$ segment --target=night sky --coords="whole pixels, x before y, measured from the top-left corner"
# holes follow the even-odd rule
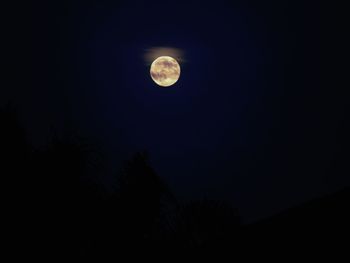
[[[23,6],[12,4],[4,16],[6,39],[10,39],[7,68],[14,69],[8,76],[10,81],[1,88],[0,106],[10,102],[17,108],[33,145],[39,148],[44,145],[53,129],[61,135],[71,129],[92,140],[104,154],[106,170],[96,179],[108,189],[113,183],[113,176],[123,161],[137,151],[147,151],[154,168],[180,198],[214,197],[231,201],[246,222],[273,214],[316,197],[336,191],[350,184],[347,151],[348,117],[345,112],[348,102],[343,91],[346,76],[343,58],[345,26],[337,24],[343,17],[334,13],[335,7],[307,1],[143,1],[51,1]],[[149,72],[150,64],[145,61],[147,50],[159,47],[175,48],[183,52],[180,80],[173,86],[162,89],[152,81]]]

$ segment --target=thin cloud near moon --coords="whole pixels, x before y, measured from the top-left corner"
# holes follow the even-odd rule
[[[153,47],[145,50],[144,59],[147,65],[149,65],[153,63],[153,61],[162,56],[168,56],[173,58],[180,63],[184,63],[185,61],[184,57],[184,53],[181,49],[169,47]]]

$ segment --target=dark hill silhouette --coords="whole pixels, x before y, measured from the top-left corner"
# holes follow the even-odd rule
[[[277,215],[261,221],[254,225],[258,227],[278,226],[288,226],[289,229],[294,226],[303,226],[309,228],[317,228],[328,225],[342,226],[349,222],[350,210],[350,188],[345,188],[339,192],[313,200],[301,205],[289,209]]]
[[[265,219],[253,224],[245,226],[244,235],[244,239],[247,247],[252,247],[272,252],[273,249],[295,253],[303,251],[308,253],[323,250],[323,252],[336,251],[344,251],[348,250],[348,239],[350,232],[350,189],[346,188],[338,192],[321,198],[316,199],[295,207],[289,209],[272,217]]]

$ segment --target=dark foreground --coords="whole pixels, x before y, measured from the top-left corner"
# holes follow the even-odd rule
[[[60,258],[69,259],[90,260],[96,262],[104,262],[120,259],[122,255],[132,258],[136,256],[159,256],[167,261],[185,254],[228,256],[233,259],[239,256],[250,257],[265,254],[282,254],[287,258],[293,255],[305,253],[317,256],[326,254],[336,256],[349,251],[349,223],[350,191],[346,188],[339,192],[304,204],[262,221],[247,225],[240,222],[239,213],[228,203],[217,200],[197,200],[186,202],[179,202],[169,188],[154,171],[150,165],[146,154],[139,153],[125,163],[123,168],[116,177],[115,191],[107,192],[94,180],[99,172],[99,154],[92,149],[90,145],[74,137],[64,138],[53,137],[46,149],[42,150],[33,149],[27,142],[25,134],[13,113],[4,110],[1,114],[1,167],[2,191],[6,195],[3,209],[4,225],[10,232],[7,243],[14,245],[17,254],[45,256],[50,261]]]

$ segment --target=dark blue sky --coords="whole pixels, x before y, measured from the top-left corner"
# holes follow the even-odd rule
[[[139,150],[147,150],[155,168],[180,197],[199,198],[205,196],[228,199],[238,207],[243,218],[250,220],[271,214],[314,197],[333,191],[349,183],[345,169],[344,144],[346,125],[345,98],[339,89],[342,79],[337,58],[341,46],[337,33],[340,28],[334,26],[330,6],[292,1],[144,1],[54,1],[38,4],[25,11],[19,11],[19,17],[11,22],[13,27],[29,33],[15,35],[17,53],[23,74],[15,75],[12,86],[1,98],[2,103],[10,99],[18,106],[34,144],[43,144],[52,124],[59,132],[69,122],[84,135],[94,139],[106,153],[109,166],[118,169],[122,160]],[[181,49],[184,53],[185,62],[181,64],[181,79],[173,86],[165,90],[154,84],[149,75],[149,67],[144,60],[146,50],[154,47],[167,47]],[[103,180],[105,184],[111,183],[106,174]]]

